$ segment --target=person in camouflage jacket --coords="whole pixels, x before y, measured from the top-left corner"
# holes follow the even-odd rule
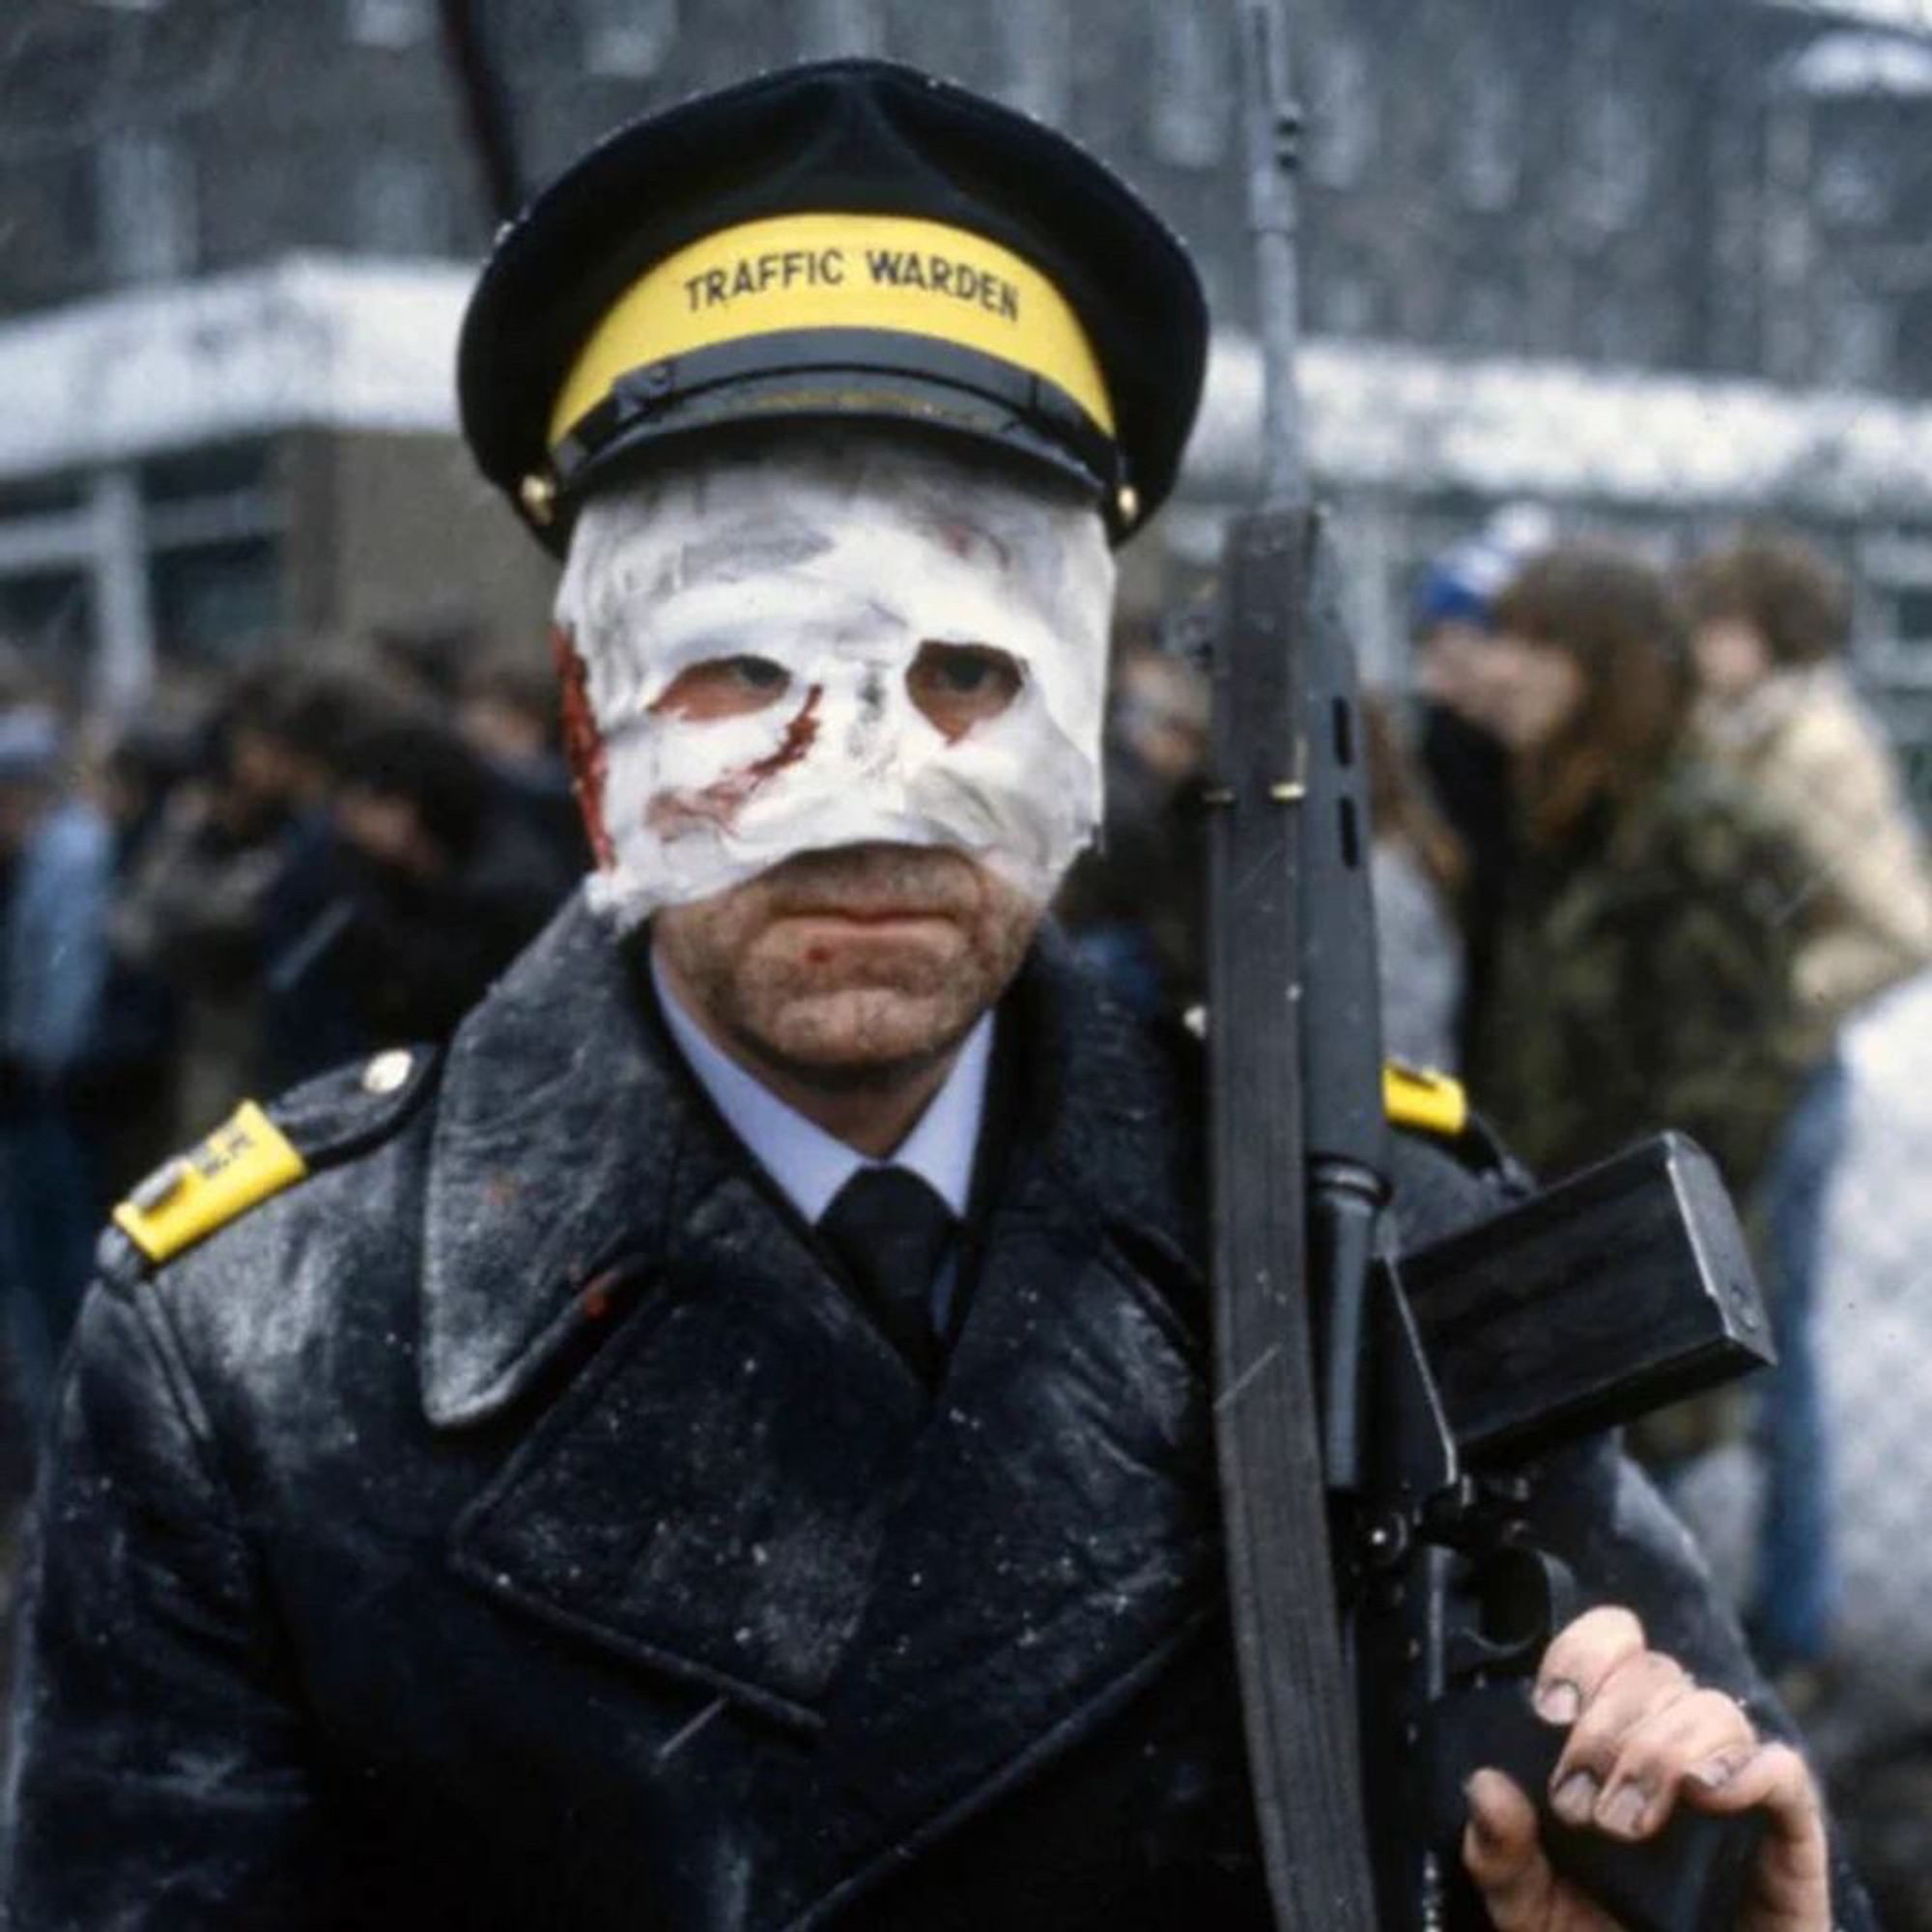
[[[1747,1202],[1808,1067],[1809,1041],[1795,1021],[1792,966],[1802,935],[1801,864],[1730,776],[1698,755],[1688,737],[1689,670],[1663,584],[1645,565],[1610,551],[1577,544],[1533,559],[1502,598],[1491,674],[1493,717],[1511,749],[1522,843],[1501,918],[1493,987],[1476,1019],[1472,1091],[1529,1163],[1551,1176],[1590,1162],[1666,1125],[1688,1131],[1715,1156],[1733,1189]]]
[[[1511,753],[1520,852],[1504,895],[1486,998],[1472,1016],[1471,1091],[1528,1162],[1548,1178],[1588,1164],[1665,1126],[1687,1131],[1713,1155],[1747,1213],[1810,1070],[1830,1048],[1800,1006],[1795,966],[1805,933],[1804,862],[1733,773],[1701,754],[1690,731],[1690,664],[1662,580],[1639,561],[1597,546],[1565,545],[1531,560],[1501,599],[1488,673],[1490,712]],[[1742,1433],[1747,1406],[1729,1390],[1647,1416],[1631,1436],[1639,1459],[1665,1475],[1698,1452]]]

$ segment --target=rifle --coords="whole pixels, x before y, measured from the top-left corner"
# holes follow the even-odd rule
[[[1365,758],[1354,661],[1338,612],[1332,561],[1304,473],[1295,385],[1294,112],[1279,0],[1240,0],[1245,140],[1267,382],[1261,502],[1230,527],[1212,680],[1208,977],[1217,1447],[1235,1636],[1260,1834],[1278,1924],[1359,1932],[1444,1926],[1458,1902],[1463,1778],[1482,1765],[1497,1765],[1541,1801],[1562,1736],[1529,1711],[1526,1687],[1545,1644],[1585,1604],[1561,1561],[1533,1541],[1520,1465],[1530,1458],[1771,1360],[1768,1323],[1728,1200],[1708,1159],[1680,1136],[1662,1136],[1422,1253],[1398,1256],[1382,1210],[1389,1195]],[[1542,1802],[1544,1842],[1552,1859],[1635,1932],[1733,1923],[1762,1827],[1680,1810],[1661,1837],[1635,1848],[1563,1827]]]

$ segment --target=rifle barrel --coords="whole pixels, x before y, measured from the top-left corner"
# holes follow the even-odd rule
[[[1301,120],[1293,96],[1287,21],[1282,0],[1238,0],[1242,60],[1244,154],[1247,171],[1249,224],[1255,246],[1259,328],[1264,389],[1262,464],[1262,508],[1297,508],[1309,499],[1296,362],[1299,333],[1296,184]]]

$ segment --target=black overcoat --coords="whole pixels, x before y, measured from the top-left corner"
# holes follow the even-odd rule
[[[574,902],[467,1022],[443,1060],[421,1054],[402,1089],[372,1095],[352,1072],[296,1094],[279,1113],[313,1172],[154,1274],[116,1262],[86,1303],[40,1508],[16,1690],[4,1890],[14,1927],[777,1927],[825,1922],[1023,1927],[1265,1923],[1241,1763],[1217,1544],[1196,1207],[1198,1100],[1186,1056],[1110,1007],[1044,945],[1001,1016],[1016,1094],[966,1322],[932,1403],[684,1073],[616,944]],[[1680,1530],[1605,1446],[1549,1475],[1544,1502],[1555,1541],[1704,1678],[1761,1694]],[[1403,1154],[1405,1218],[1435,1232],[1487,1207],[1483,1184],[1428,1149]]]

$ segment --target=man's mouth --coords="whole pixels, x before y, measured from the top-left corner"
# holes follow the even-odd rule
[[[961,915],[925,899],[882,901],[870,895],[845,900],[826,895],[784,905],[772,923],[809,967],[828,971],[865,973],[886,961],[895,962],[890,977],[895,979],[909,957],[938,959],[955,953],[962,930]]]
[[[915,924],[954,923],[957,915],[952,910],[926,905],[857,906],[838,904],[814,904],[787,908],[779,916],[788,923],[824,924],[843,928],[883,931]]]
[[[772,912],[782,920],[832,922],[847,927],[895,927],[917,923],[954,923],[972,914],[974,895],[970,867],[953,855],[904,846],[873,845],[819,854],[804,854],[785,865]]]

